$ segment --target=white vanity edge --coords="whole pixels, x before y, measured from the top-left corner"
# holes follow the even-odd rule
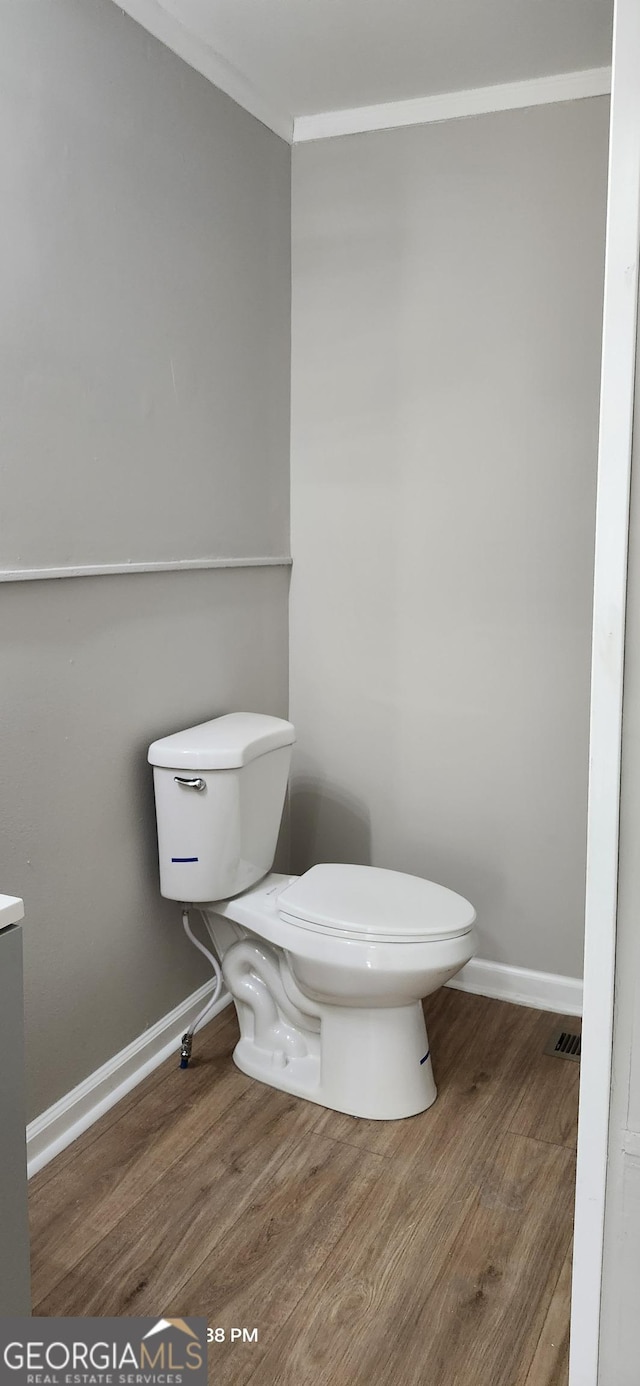
[[[0,895],[0,930],[21,920],[24,916],[24,904],[22,898],[6,895]]]

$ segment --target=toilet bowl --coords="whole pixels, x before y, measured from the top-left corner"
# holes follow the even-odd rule
[[[455,975],[475,953],[475,910],[462,896],[422,878],[369,866],[321,863],[297,878],[271,872],[295,730],[288,722],[255,714],[229,714],[153,743],[148,753],[154,772],[162,895],[200,908],[221,961],[224,979],[235,1004],[241,1029],[233,1060],[244,1073],[274,1087],[353,1116],[384,1120],[408,1117],[427,1109],[437,1097],[421,1001]]]

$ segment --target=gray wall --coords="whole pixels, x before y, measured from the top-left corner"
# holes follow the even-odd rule
[[[289,258],[289,147],[121,14],[109,0],[4,0],[0,8],[0,163],[4,196],[0,235],[0,442],[4,527],[1,567],[282,554],[288,550]],[[24,896],[29,1115],[43,1110],[187,995],[207,977],[207,968],[182,938],[178,910],[159,900],[151,780],[144,756],[150,739],[233,707],[287,713],[287,568],[245,569],[0,584],[0,640],[2,651],[0,889]]]
[[[288,542],[289,357],[289,149],[277,137],[104,0],[3,0],[0,9],[0,176],[3,192],[0,244],[2,299],[1,377],[4,408],[0,433],[3,489],[2,567],[286,553]]]
[[[590,631],[607,147],[608,101],[596,99],[298,146],[293,157],[292,591],[291,715],[299,731],[293,798],[294,870],[323,859],[367,861],[432,877],[467,894],[478,908],[482,957],[576,977],[582,968]]]

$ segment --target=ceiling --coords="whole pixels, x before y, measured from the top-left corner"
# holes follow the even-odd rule
[[[267,124],[290,123],[295,116],[398,101],[605,66],[611,61],[612,0],[115,0],[129,13],[244,104],[240,91],[253,94],[264,111],[254,110]],[[207,59],[228,78],[235,91],[207,69]]]

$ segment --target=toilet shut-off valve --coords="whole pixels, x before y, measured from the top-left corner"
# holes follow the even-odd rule
[[[192,1051],[193,1034],[188,1031],[182,1036],[180,1056],[180,1068],[183,1069],[188,1066]]]

